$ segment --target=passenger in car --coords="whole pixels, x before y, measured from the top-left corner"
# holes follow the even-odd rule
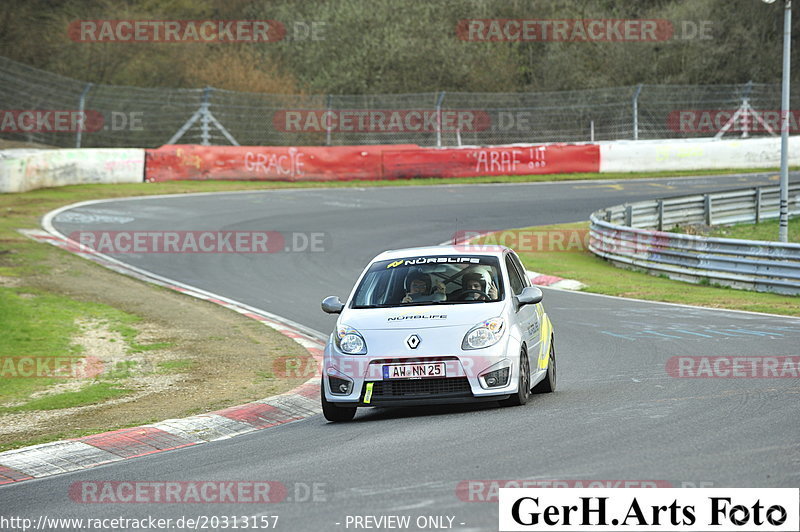
[[[433,287],[430,275],[422,272],[415,271],[409,273],[406,279],[406,288],[408,291],[401,302],[405,304],[409,303],[439,301],[446,301],[446,293],[444,284],[438,283]]]

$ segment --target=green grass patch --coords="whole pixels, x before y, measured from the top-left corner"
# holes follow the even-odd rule
[[[40,411],[64,409],[100,403],[110,399],[124,395],[131,391],[118,387],[112,382],[99,382],[90,385],[78,391],[61,393],[50,395],[29,401],[22,405],[17,406],[0,408],[0,414],[28,411]]]
[[[64,381],[64,378],[45,378],[20,376],[27,367],[19,361],[24,358],[27,363],[50,358],[82,356],[82,348],[72,343],[73,337],[81,332],[76,322],[82,319],[103,320],[113,327],[123,327],[139,318],[106,305],[75,300],[65,296],[42,292],[32,288],[17,287],[13,288],[0,288],[0,321],[3,325],[3,333],[0,337],[0,360],[5,368],[0,376],[0,402],[22,402],[32,393]]]
[[[776,219],[761,222],[757,224],[738,224],[730,226],[716,226],[712,228],[708,235],[714,237],[755,240],[778,241],[779,227],[779,221]],[[794,217],[789,220],[788,233],[788,242],[800,243],[800,218]]]
[[[162,362],[158,364],[159,371],[165,373],[178,373],[189,370],[195,366],[195,361],[188,359],[175,359]]]
[[[545,251],[520,252],[520,258],[529,270],[581,281],[589,286],[583,291],[601,294],[708,307],[800,316],[800,297],[746,291],[708,285],[687,283],[645,273],[618,268],[578,246],[555,246],[556,251],[547,251],[550,247],[544,245]],[[588,222],[531,227],[518,230],[540,233],[547,231],[557,231],[564,235],[564,242],[570,242],[569,234],[576,231],[581,240],[588,230]]]

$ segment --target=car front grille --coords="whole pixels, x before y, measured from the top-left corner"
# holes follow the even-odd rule
[[[470,384],[466,376],[465,377],[451,378],[434,379],[430,378],[407,380],[386,380],[373,382],[372,399],[389,399],[416,398],[429,396],[466,397],[472,396]]]

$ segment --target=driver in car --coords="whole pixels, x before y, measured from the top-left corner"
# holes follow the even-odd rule
[[[462,299],[467,300],[495,301],[497,298],[497,289],[490,280],[487,292],[487,282],[482,274],[475,272],[471,272],[462,275],[462,288],[460,292],[465,294]],[[480,295],[477,291],[483,292]]]
[[[411,272],[406,279],[406,284],[408,291],[406,295],[401,302],[405,304],[419,302],[443,301],[446,300],[446,290],[443,283],[437,283],[436,287],[432,291],[432,283],[430,275],[422,272]]]

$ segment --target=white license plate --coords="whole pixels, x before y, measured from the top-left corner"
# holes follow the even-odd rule
[[[404,379],[427,378],[441,378],[446,377],[446,364],[442,362],[435,362],[433,363],[423,363],[409,364],[387,365],[383,365],[383,379]]]

